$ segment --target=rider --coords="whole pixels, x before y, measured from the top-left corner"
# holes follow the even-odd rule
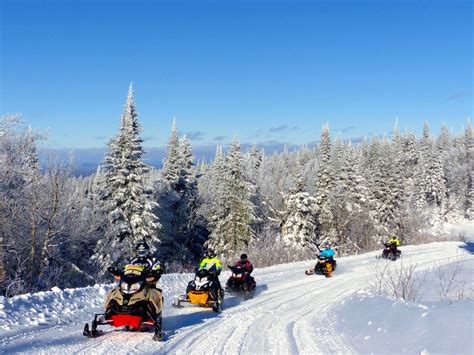
[[[391,237],[391,238],[386,244],[385,243],[386,247],[383,251],[383,254],[387,256],[390,252],[394,253],[396,256],[397,254],[400,255],[401,253],[402,252],[398,250],[399,245],[400,247],[400,242],[397,236],[395,235]]]
[[[247,285],[247,289],[250,290],[254,287],[255,283],[255,282],[254,278],[249,274],[251,274],[253,270],[253,266],[249,260],[247,254],[243,254],[240,256],[240,260],[239,260],[235,263],[235,267],[239,267],[243,269],[244,269],[244,273],[249,277],[244,278]]]
[[[322,249],[320,252],[320,256],[323,257],[328,258],[332,263],[334,256],[334,251],[331,247],[330,243],[328,242],[326,242],[325,245],[325,249]]]
[[[400,241],[399,241],[397,236],[395,234],[388,242],[388,244],[393,245],[391,244],[395,244],[396,247],[400,246]]]
[[[331,264],[333,269],[335,264],[334,257],[334,251],[331,247],[330,243],[326,241],[325,245],[325,249],[322,249],[320,252],[319,256],[322,257],[327,258],[327,259]],[[329,277],[331,277],[332,272],[330,272],[328,276]]]
[[[155,286],[163,274],[163,270],[159,261],[155,258],[151,256],[150,249],[149,245],[145,241],[141,241],[137,243],[135,248],[136,256],[132,258],[128,264],[123,267],[123,272],[126,273],[128,265],[133,265],[142,266],[148,273],[146,280],[148,286]],[[115,280],[118,281],[120,280],[120,274],[114,274]]]
[[[223,291],[218,277],[222,270],[221,261],[216,257],[216,253],[213,249],[209,248],[205,253],[204,258],[201,262],[199,266],[199,270],[205,269],[209,271],[210,276],[213,282],[210,289],[211,295],[215,301],[218,299],[218,293]]]

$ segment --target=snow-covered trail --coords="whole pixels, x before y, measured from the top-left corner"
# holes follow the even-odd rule
[[[376,262],[375,256],[378,252],[338,259],[338,266],[333,278],[327,279],[319,275],[306,276],[303,271],[312,266],[313,262],[299,262],[259,269],[254,272],[258,287],[254,299],[244,301],[227,293],[224,303],[225,309],[220,315],[208,310],[194,307],[179,309],[171,308],[171,301],[174,295],[183,292],[190,275],[167,275],[163,278],[165,295],[164,328],[166,335],[166,342],[153,342],[151,333],[116,331],[107,333],[95,339],[89,339],[82,336],[83,323],[91,319],[92,314],[80,313],[74,320],[75,324],[37,326],[0,332],[0,352],[50,353],[153,353],[200,354],[204,353],[249,354],[273,353],[277,354],[298,353],[304,354],[327,353],[349,353],[353,350],[335,329],[336,325],[331,313],[333,307],[344,302],[345,298],[362,289],[367,288],[371,275],[370,265]],[[461,255],[466,259],[474,259],[473,251],[465,248],[465,244],[458,241],[403,247],[403,264],[418,264],[417,270],[429,269],[437,262]],[[227,276],[226,272],[220,279],[224,283]],[[96,304],[93,308],[100,312],[100,305]]]

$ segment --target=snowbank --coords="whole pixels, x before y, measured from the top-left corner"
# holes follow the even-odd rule
[[[456,239],[470,241],[474,241],[474,222],[469,222],[465,220],[459,220],[461,221],[447,223],[437,224],[428,229],[428,232],[434,235],[439,236],[445,236],[449,239]]]
[[[428,354],[432,353],[453,354],[474,354],[473,321],[474,311],[474,259],[463,256],[458,256],[433,265],[432,269],[416,273],[425,279],[417,302],[408,302],[379,295],[375,295],[367,291],[360,291],[351,297],[343,301],[340,306],[335,309],[337,328],[355,350],[362,353],[369,353],[377,349],[377,353],[407,353]],[[440,273],[446,280],[450,279],[453,281],[448,294],[449,301],[440,301],[439,291]],[[454,271],[459,260],[458,271]]]
[[[472,354],[474,350],[473,337],[473,301],[464,300],[450,303],[432,302],[426,302],[422,304],[407,303],[381,296],[376,296],[364,293],[360,293],[344,301],[341,306],[335,310],[335,317],[338,324],[337,328],[344,336],[347,342],[359,353],[370,353],[377,349],[377,353],[407,353],[418,354],[423,353]]]
[[[0,334],[4,335],[9,333],[13,330],[37,326],[51,326],[55,325],[83,323],[85,319],[92,319],[94,313],[101,311],[106,294],[113,286],[113,284],[97,285],[82,288],[62,290],[56,287],[49,291],[20,295],[7,299],[1,295],[0,300]],[[191,276],[190,274],[169,274],[162,277],[159,284],[169,299],[165,298],[165,302],[170,303],[172,297],[185,289],[185,287]]]

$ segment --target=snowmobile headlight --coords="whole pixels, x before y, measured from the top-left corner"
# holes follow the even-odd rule
[[[131,285],[130,286],[130,291],[135,292],[136,292],[140,289],[141,285],[141,284],[142,283],[138,282],[136,283],[135,283]]]
[[[128,294],[132,294],[136,292],[140,289],[141,285],[140,281],[133,284],[129,284],[124,282],[121,284],[121,289],[123,293]]]
[[[206,277],[202,277],[204,278],[199,278],[201,279],[196,278],[195,283],[196,286],[199,290],[199,288],[204,286],[208,281],[208,278]]]

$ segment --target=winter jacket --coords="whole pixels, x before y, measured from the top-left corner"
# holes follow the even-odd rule
[[[324,249],[320,252],[320,256],[323,257],[329,258],[333,258],[335,254],[334,255],[334,250],[332,249]]]
[[[215,257],[211,258],[205,257],[201,262],[199,266],[199,269],[206,269],[208,270],[217,272],[219,275],[222,270],[222,266],[221,261],[217,258]],[[214,266],[216,268],[213,270],[210,269]]]
[[[143,266],[145,270],[149,270],[151,275],[153,276],[158,280],[161,276],[163,272],[163,270],[160,263],[156,258],[148,257],[134,257],[130,262],[130,264]]]
[[[391,237],[393,238],[389,240],[388,243],[389,244],[395,243],[397,247],[400,246],[400,241],[394,237]]]
[[[253,266],[247,259],[247,261],[243,263],[239,260],[235,265],[236,267],[240,267],[242,268],[250,275],[253,270]]]

